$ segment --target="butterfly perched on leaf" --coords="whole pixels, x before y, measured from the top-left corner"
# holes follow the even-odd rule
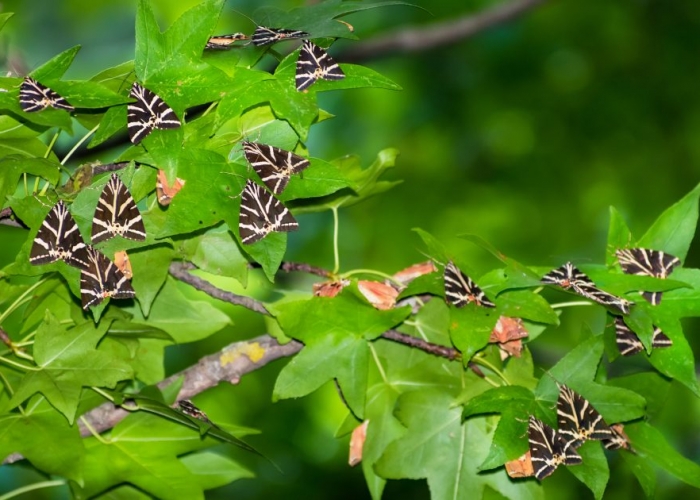
[[[680,259],[670,254],[657,250],[641,248],[632,248],[628,249],[620,249],[615,252],[619,263],[624,273],[643,276],[649,276],[662,279],[666,279],[680,263]],[[650,292],[642,291],[641,294],[647,301],[653,305],[657,305],[661,302],[662,292]]]
[[[87,247],[88,259],[88,267],[81,272],[80,288],[82,305],[83,309],[87,309],[92,306],[100,304],[105,298],[122,299],[129,299],[135,297],[135,292],[126,276],[118,269],[116,265],[100,252],[92,247]]]
[[[615,326],[616,344],[622,356],[630,356],[643,351],[644,347],[640,339],[624,322],[621,317],[615,317]],[[652,348],[663,348],[672,346],[672,340],[657,327],[653,325]]]
[[[448,303],[460,308],[473,301],[477,306],[487,307],[495,307],[495,305],[485,294],[478,285],[477,285],[456,266],[452,262],[448,262],[445,268],[444,274],[445,298]]]
[[[142,86],[138,82],[134,82],[130,92],[130,97],[136,99],[136,102],[128,104],[127,122],[130,139],[133,144],[138,144],[155,129],[175,129],[180,127],[181,123],[172,108],[167,105],[163,99],[148,89]]]
[[[239,232],[242,243],[251,244],[262,239],[271,232],[286,232],[298,230],[298,223],[289,210],[278,200],[263,188],[249,179],[242,193],[239,220]]]
[[[68,101],[56,92],[28,76],[26,76],[20,86],[19,103],[23,111],[28,112],[38,112],[50,107],[57,109],[62,109],[70,112],[76,109],[67,102]]]
[[[61,260],[74,267],[84,269],[88,267],[88,257],[85,244],[77,225],[64,203],[61,199],[51,209],[43,221],[34,239],[30,252],[29,262],[33,265],[39,265],[52,263]]]
[[[252,36],[252,41],[255,46],[264,46],[286,40],[304,38],[310,36],[309,33],[299,30],[293,30],[278,28],[271,28],[262,26],[258,26]]]
[[[587,440],[603,440],[612,438],[612,432],[598,411],[583,397],[562,383],[559,387],[559,396],[557,402],[558,433],[565,439],[566,446],[574,449],[579,447]]]
[[[269,145],[253,142],[243,141],[243,147],[244,153],[247,160],[259,176],[265,185],[275,194],[279,194],[283,192],[287,185],[291,176],[299,173],[310,166],[309,160],[289,151]]]
[[[156,192],[157,200],[160,205],[164,207],[170,205],[173,199],[184,186],[186,181],[177,177],[172,185],[168,184],[167,176],[165,171],[161,169],[157,172]]]
[[[205,49],[222,50],[226,50],[231,48],[235,42],[236,42],[248,39],[247,35],[240,33],[235,33],[231,34],[223,35],[218,35],[210,37],[205,45]]]
[[[92,243],[96,244],[118,235],[133,240],[142,241],[146,239],[146,232],[140,212],[127,188],[118,176],[113,173],[104,188],[99,198],[93,218],[92,231]]]
[[[625,299],[609,293],[597,287],[596,285],[589,277],[570,262],[568,262],[558,268],[554,269],[542,277],[541,282],[544,284],[551,284],[559,286],[566,290],[570,290],[583,297],[592,300],[597,303],[611,308],[623,314],[629,314],[630,308],[634,303]]]
[[[297,91],[303,91],[307,89],[319,79],[330,80],[332,81],[344,79],[345,75],[343,71],[331,56],[323,49],[308,40],[304,40],[297,61],[295,78]]]
[[[538,480],[542,480],[553,473],[559,465],[577,465],[582,463],[582,458],[573,447],[569,446],[565,437],[540,420],[533,416],[530,416],[528,430],[529,447],[531,456],[531,460],[535,475]]]

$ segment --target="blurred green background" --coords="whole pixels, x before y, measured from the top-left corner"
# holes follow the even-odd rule
[[[626,2],[549,1],[515,20],[449,46],[414,53],[385,55],[361,62],[400,83],[404,91],[358,90],[320,94],[322,107],[337,117],[313,127],[308,145],[311,155],[327,159],[358,153],[366,166],[383,147],[397,147],[401,153],[393,178],[405,181],[391,192],[340,212],[341,269],[360,267],[393,272],[425,258],[412,227],[421,227],[446,242],[459,233],[477,233],[509,256],[528,264],[555,267],[570,259],[578,263],[603,262],[609,206],[614,205],[625,216],[634,234],[639,237],[659,214],[700,182],[700,1],[635,0]],[[283,361],[244,378],[238,386],[221,386],[194,399],[214,419],[249,425],[263,432],[249,441],[282,467],[282,476],[267,465],[241,456],[259,476],[210,493],[210,498],[367,498],[361,471],[347,467],[347,440],[332,437],[346,413],[331,385],[304,400],[269,403],[275,377]],[[1,10],[16,13],[0,35],[0,50],[9,68],[23,74],[76,43],[84,46],[66,77],[83,78],[133,57],[135,0],[4,0]],[[347,17],[361,41],[403,28],[451,20],[506,1],[441,0],[372,10]],[[700,461],[700,404],[687,390],[674,386],[651,420],[686,457]],[[260,317],[229,307],[236,324],[205,342],[168,349],[169,372],[179,370],[233,340],[252,337],[267,331]],[[301,216],[301,231],[290,238],[290,259],[332,268],[331,216],[323,214]],[[586,308],[571,312],[561,327],[542,336],[533,353],[542,364],[553,364],[587,325],[599,330],[606,319]],[[228,1],[218,32],[252,31],[255,8],[265,4],[287,9],[304,3],[299,1]],[[606,498],[635,498],[643,493],[620,461],[611,464],[613,477]],[[453,242],[451,247],[483,273],[499,263],[471,244]],[[388,485],[385,498],[424,498],[429,494],[423,481],[402,481]],[[164,27],[198,1],[152,0]],[[569,498],[590,498],[590,493],[568,475],[560,474],[547,485]],[[8,490],[35,477],[20,465],[4,469],[0,481]],[[0,265],[11,260],[18,229],[0,227]],[[668,498],[684,494],[699,494],[661,475],[659,496]],[[697,356],[700,351],[697,323],[687,322],[686,332]],[[330,52],[339,62],[355,41],[340,40]],[[684,265],[697,268],[700,261],[696,244]],[[99,159],[107,163],[119,150],[101,152]],[[59,143],[59,151],[67,151],[73,143],[69,137]]]

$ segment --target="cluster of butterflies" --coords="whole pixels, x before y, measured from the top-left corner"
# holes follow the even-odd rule
[[[634,303],[600,289],[588,276],[568,261],[562,266],[551,271],[543,276],[541,280],[543,284],[555,285],[597,303],[608,307],[618,314],[628,315]],[[643,248],[617,249],[616,254],[623,273],[666,279],[681,262],[677,257],[661,251]],[[445,298],[447,302],[457,307],[462,307],[472,302],[481,307],[495,307],[494,303],[486,296],[482,289],[452,263],[448,261],[444,273]],[[621,316],[617,315],[615,319],[616,343],[623,356],[629,356],[642,351],[644,347],[638,336],[625,324]],[[652,348],[670,347],[673,341],[654,325]],[[641,291],[640,294],[652,305],[656,306],[661,302],[662,292],[651,292]]]
[[[29,260],[32,265],[48,264],[61,260],[68,264],[81,270],[80,286],[82,307],[86,309],[102,302],[105,298],[124,299],[134,298],[135,293],[126,274],[106,256],[92,246],[85,244],[75,221],[62,200],[55,204],[41,224],[31,247]],[[100,195],[94,214],[90,240],[94,245],[118,236],[139,241],[146,240],[145,228],[139,211],[128,189],[116,174],[112,174]]]
[[[608,426],[601,415],[587,400],[564,384],[559,386],[559,396],[557,402],[557,416],[558,430],[554,429],[531,414],[529,420],[528,433],[530,456],[535,476],[538,480],[542,480],[554,472],[559,465],[577,465],[582,463],[582,458],[576,451],[586,440],[601,440],[606,449],[613,450],[622,448],[632,451],[630,444],[620,424]]]
[[[288,209],[277,199],[253,181],[248,180],[242,193],[240,210],[239,231],[242,242],[248,244],[254,243],[273,231],[286,232],[298,229],[298,223]],[[127,126],[131,143],[138,144],[155,129],[175,129],[181,127],[181,122],[171,107],[154,92],[134,81],[129,95],[136,101],[127,105]],[[278,196],[285,188],[291,175],[300,172],[309,166],[309,160],[290,152],[271,146],[245,141],[243,145],[246,158],[271,192]],[[320,47],[305,39],[301,48],[297,63],[296,78],[297,91],[304,91],[319,79],[338,80],[346,77],[337,63]],[[19,99],[20,107],[26,112],[36,112],[51,107],[72,112],[75,108],[56,92],[28,76],[20,85]],[[205,49],[228,49],[234,42],[250,38],[254,45],[263,46],[286,40],[309,37],[308,33],[302,31],[258,26],[252,37],[239,33],[209,37]],[[158,200],[165,206],[185,182],[178,179],[173,187],[168,186],[162,175],[158,177]],[[68,256],[66,262],[71,263],[75,260]]]

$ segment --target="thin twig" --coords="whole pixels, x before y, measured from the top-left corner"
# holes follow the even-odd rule
[[[265,307],[263,303],[252,298],[238,295],[220,289],[203,279],[189,273],[188,271],[196,268],[192,263],[174,262],[170,264],[169,273],[174,277],[179,280],[189,284],[195,288],[206,293],[212,297],[235,305],[239,305],[247,308],[253,311],[266,315],[270,314]]]
[[[435,23],[426,27],[402,29],[394,32],[352,45],[338,58],[345,62],[359,62],[404,52],[413,52],[424,51],[450,44],[469,38],[483,31],[511,20],[523,14],[529,10],[545,2],[547,0],[513,0],[483,10],[475,14],[470,14],[457,19]]]
[[[451,360],[454,360],[462,356],[456,349],[428,342],[424,340],[392,329],[385,332],[381,335],[383,338],[416,348],[428,353]]]
[[[304,263],[290,262],[283,262],[279,269],[285,272],[304,272],[316,275],[325,278],[329,278],[332,276],[331,272],[325,269]]]

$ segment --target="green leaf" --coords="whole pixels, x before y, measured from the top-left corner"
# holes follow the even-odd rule
[[[277,399],[303,396],[312,392],[329,380],[337,379],[346,401],[356,415],[362,415],[364,410],[369,350],[366,340],[374,339],[403,320],[411,311],[407,308],[378,311],[347,290],[333,298],[315,297],[311,299],[270,305],[272,312],[286,335],[304,342],[305,346],[281,372],[276,383],[273,397]]]
[[[156,299],[152,305],[148,319],[143,316],[139,308],[135,306],[124,307],[123,310],[133,315],[136,322],[145,322],[168,333],[178,343],[192,342],[206,337],[220,330],[230,323],[230,318],[211,304],[210,300],[194,300],[184,296],[177,282],[172,278],[168,277]]]
[[[138,251],[130,252],[129,257],[133,272],[132,284],[138,301],[144,316],[148,317],[152,304],[164,283],[168,274],[168,268],[174,256],[174,252],[170,245],[161,245]]]
[[[61,78],[70,66],[81,47],[78,45],[64,51],[31,72],[30,75],[41,83],[51,80],[57,80]]]
[[[567,468],[572,474],[589,488],[593,493],[595,499],[602,499],[606,486],[610,477],[610,473],[607,460],[603,451],[601,443],[592,441],[588,441],[576,451],[581,455],[583,461],[581,465],[572,466]]]
[[[0,416],[0,457],[6,457],[12,453],[20,453],[37,468],[45,473],[59,475],[77,482],[82,482],[82,469],[84,462],[84,451],[83,442],[77,426],[69,426],[63,416],[42,397],[37,397],[32,399],[23,413],[7,413]]]
[[[509,480],[504,470],[479,473],[479,466],[487,456],[493,431],[492,418],[475,417],[461,424],[461,412],[459,407],[452,407],[452,396],[440,390],[432,389],[413,391],[399,396],[395,415],[408,430],[404,435],[390,444],[376,466],[376,470],[381,476],[391,479],[416,479],[427,478],[432,498],[437,500],[450,499],[468,499],[481,498],[485,487],[488,486],[509,499],[542,498],[542,491],[535,482],[515,483]]]
[[[0,77],[0,89],[5,90],[0,92],[0,109],[7,111],[2,115],[10,115],[18,118],[23,122],[29,122],[28,128],[41,131],[51,127],[58,127],[67,132],[72,133],[72,120],[70,115],[67,111],[55,109],[51,107],[45,109],[40,112],[27,113],[22,110],[19,104],[19,89],[22,79],[16,78]],[[46,148],[44,145],[44,152]]]
[[[683,198],[662,213],[638,242],[640,246],[664,251],[676,256],[684,262],[693,238],[698,220],[698,199],[700,195],[700,185]]]
[[[207,230],[201,234],[180,240],[177,249],[181,258],[191,262],[200,269],[208,273],[220,276],[232,277],[240,282],[245,287],[247,283],[248,269],[248,263],[228,226],[224,224]]]
[[[199,487],[204,490],[211,489],[223,486],[240,479],[256,477],[254,473],[236,461],[230,458],[215,452],[206,450],[189,454],[179,459],[193,476]]]
[[[645,422],[638,422],[625,425],[625,430],[634,448],[640,456],[654,463],[685,483],[700,489],[700,466],[679,454],[674,448],[670,446],[661,432]]]
[[[463,361],[466,363],[476,352],[484,348],[488,343],[490,335],[498,320],[499,316],[495,309],[478,306],[474,303],[471,303],[462,308],[450,307],[450,334],[454,345],[462,354]]]
[[[9,157],[16,155],[27,157],[43,158],[47,150],[47,146],[38,138],[41,131],[25,126],[21,122],[6,114],[0,115],[0,157]],[[14,173],[14,169],[3,170],[2,178],[10,187],[12,184],[10,178]],[[50,153],[46,161],[57,161],[54,153]],[[0,106],[3,93],[0,91]],[[4,195],[0,202],[4,204]]]
[[[7,22],[14,14],[13,12],[7,12],[5,13],[0,13],[0,29],[2,29]]]
[[[627,247],[632,240],[632,234],[621,214],[612,206],[610,208],[610,223],[608,231],[606,254],[606,266],[614,266],[618,261],[615,252],[618,249]]]
[[[2,175],[0,175],[0,205],[4,205],[6,197],[14,193],[20,178],[24,173],[34,175],[48,180],[51,184],[56,185],[60,178],[59,164],[53,161],[41,158],[24,158],[13,155],[2,158]]]
[[[95,347],[108,329],[110,323],[105,321],[96,327],[91,320],[69,329],[62,326],[48,310],[44,323],[38,328],[34,348],[34,356],[38,370],[30,371],[24,376],[11,401],[12,407],[16,406],[37,392],[41,392],[55,408],[65,416],[69,423],[73,422],[83,387],[92,386],[114,388],[118,381],[129,379],[133,376],[133,371],[125,360]]]

